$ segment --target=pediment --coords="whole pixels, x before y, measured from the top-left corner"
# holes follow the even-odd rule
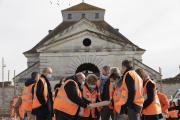
[[[39,49],[38,48],[38,52],[75,52],[94,51],[98,52],[103,51],[118,51],[127,49],[132,50],[132,46],[127,46],[126,44],[122,43],[123,44],[118,43],[114,40],[100,34],[94,33],[96,32],[88,31],[86,30],[70,37],[64,38],[51,44],[47,44],[49,45],[43,47]],[[91,45],[89,46],[85,46],[83,43],[84,40],[88,38],[91,42]]]

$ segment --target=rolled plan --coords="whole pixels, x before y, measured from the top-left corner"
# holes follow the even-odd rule
[[[110,104],[110,101],[101,101],[103,102],[93,103],[88,105],[88,108],[94,108],[98,107],[107,106]]]

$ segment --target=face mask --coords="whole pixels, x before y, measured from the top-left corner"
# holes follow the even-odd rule
[[[101,77],[104,81],[104,79],[108,79],[108,76],[102,75]]]
[[[91,89],[95,89],[96,87],[96,85],[89,85],[90,90]]]
[[[86,84],[85,83],[85,81],[82,81],[82,85]]]
[[[52,78],[52,74],[47,74],[47,77],[46,75],[47,79],[51,79]]]
[[[114,88],[116,88],[117,83],[116,82],[115,80],[113,83],[112,83]]]

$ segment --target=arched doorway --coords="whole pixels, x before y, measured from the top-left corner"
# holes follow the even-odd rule
[[[77,68],[76,73],[81,72],[82,72],[86,75],[90,74],[94,74],[98,76],[100,76],[100,72],[97,66],[91,63],[86,63],[82,64]]]

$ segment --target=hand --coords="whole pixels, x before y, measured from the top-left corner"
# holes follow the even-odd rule
[[[92,109],[93,108],[93,104],[90,104],[86,107]]]

